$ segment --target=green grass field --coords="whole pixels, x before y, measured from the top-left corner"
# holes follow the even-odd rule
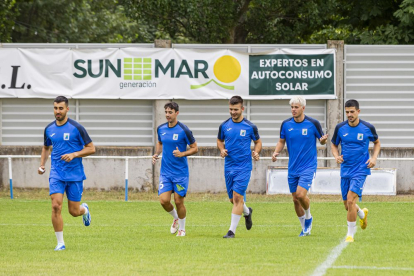
[[[249,232],[245,229],[243,217],[237,230],[236,239],[222,239],[230,224],[231,204],[227,202],[225,194],[188,195],[186,237],[177,237],[168,233],[172,219],[161,207],[155,194],[131,194],[129,203],[122,201],[122,192],[100,192],[86,191],[84,199],[89,204],[92,216],[92,225],[84,228],[81,218],[73,218],[68,214],[66,200],[63,209],[65,243],[67,247],[66,251],[54,252],[56,240],[50,218],[51,206],[46,190],[15,192],[15,199],[11,200],[4,190],[0,194],[0,275],[179,275],[311,275],[329,256],[332,250],[340,244],[346,234],[346,213],[339,196],[319,196],[311,195],[314,224],[311,236],[299,238],[300,227],[289,196],[248,195],[248,205],[253,208],[253,227]],[[327,270],[325,275],[414,275],[413,228],[414,198],[410,196],[392,197],[366,197],[360,206],[370,208],[368,228],[364,231],[359,228],[355,237],[355,242],[347,246]]]

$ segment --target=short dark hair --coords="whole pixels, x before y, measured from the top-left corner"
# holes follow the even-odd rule
[[[234,96],[229,100],[229,104],[231,105],[235,105],[240,103],[243,107],[243,99],[239,96]]]
[[[164,109],[170,108],[171,110],[175,110],[175,112],[179,111],[179,105],[175,102],[170,102],[164,105]]]
[[[359,111],[359,104],[357,100],[351,99],[349,100],[345,103],[345,107],[355,107],[357,111],[358,109]]]
[[[68,99],[66,97],[62,96],[59,96],[55,98],[54,102],[58,103],[65,102],[66,106],[68,106]]]

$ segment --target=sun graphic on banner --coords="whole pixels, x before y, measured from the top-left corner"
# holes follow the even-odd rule
[[[241,65],[237,59],[228,55],[220,57],[215,63],[213,69],[215,77],[221,82],[226,83],[231,83],[237,80],[241,73]],[[213,79],[203,84],[199,85],[191,85],[191,89],[195,89],[203,87],[207,85],[212,82],[216,83],[218,85],[223,88],[230,90],[234,90],[234,86],[226,85],[220,83]]]

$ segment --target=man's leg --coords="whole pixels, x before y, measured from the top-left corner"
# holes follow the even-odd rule
[[[56,250],[61,250],[65,249],[64,241],[63,236],[63,219],[61,213],[63,201],[63,194],[59,193],[53,193],[55,194],[51,194],[52,208],[52,222],[57,240],[57,245],[55,249]]]
[[[233,234],[234,235],[239,222],[243,212],[243,208],[244,200],[243,195],[240,194],[234,191],[233,192],[233,206],[231,218],[231,224],[229,229],[229,233],[231,231]]]
[[[175,192],[174,195],[174,201],[176,206],[178,217],[179,231],[178,236],[185,236],[185,229],[186,213],[186,209],[184,203],[184,199],[186,198],[182,196]]]
[[[173,218],[173,222],[170,229],[171,234],[175,234],[178,230],[179,226],[178,221],[178,215],[176,210],[172,204],[171,203],[171,198],[172,190],[171,190],[169,191],[168,191],[161,193],[159,197],[160,203],[166,212],[168,212]]]
[[[303,232],[305,236],[310,234],[311,232],[313,219],[310,210],[310,200],[308,196],[307,195],[308,191],[304,188],[300,186],[298,186],[296,194],[297,201],[298,201],[303,211],[303,213],[301,212],[300,214],[304,214],[300,217],[304,218]],[[299,217],[299,213],[298,216]]]
[[[356,203],[358,196],[357,194],[351,191],[349,191],[347,197],[347,202],[346,200],[347,208],[347,222],[348,226],[347,239],[348,242],[353,242],[354,238],[354,235],[356,231],[356,224],[357,212]]]
[[[65,182],[67,183],[66,188],[66,192],[68,200],[68,205],[69,213],[74,217],[83,216],[83,222],[85,226],[89,226],[91,222],[91,215],[89,211],[89,207],[88,204],[84,203],[80,204],[83,192],[83,181],[76,181],[72,182]]]
[[[300,222],[302,231],[299,235],[299,237],[305,236],[303,231],[305,227],[305,212],[299,201],[298,197],[297,196],[297,191],[299,179],[299,177],[288,176],[288,183],[290,192],[292,195],[292,199],[294,204],[294,208]]]

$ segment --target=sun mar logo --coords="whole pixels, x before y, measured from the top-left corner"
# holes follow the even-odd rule
[[[151,80],[152,78],[152,59],[150,58],[124,58],[124,80]]]
[[[241,65],[237,59],[228,55],[226,55],[221,57],[215,62],[213,71],[215,76],[220,82],[227,83],[231,83],[237,80],[241,73]],[[216,83],[218,85],[223,88],[230,90],[234,90],[234,86],[227,85],[220,83],[214,79],[212,79],[203,84],[197,85],[191,85],[191,89],[197,89],[206,86],[212,82]]]

